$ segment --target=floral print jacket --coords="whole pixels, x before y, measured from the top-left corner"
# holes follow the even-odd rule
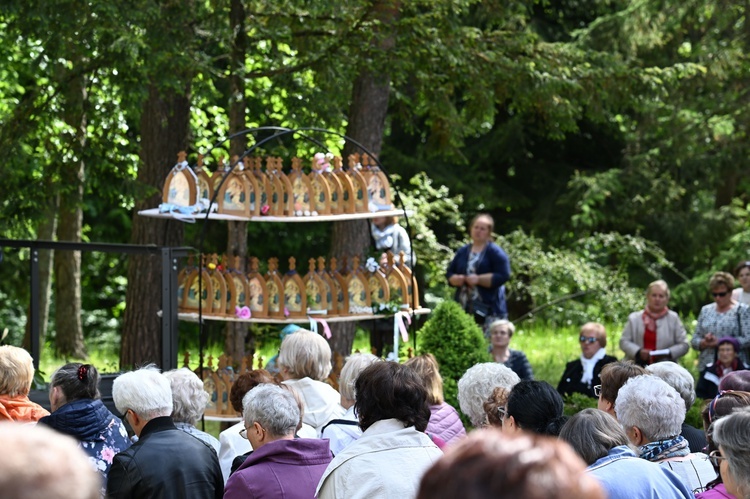
[[[69,435],[78,440],[82,448],[88,455],[95,470],[100,473],[103,479],[103,490],[105,490],[107,478],[114,455],[129,448],[131,444],[125,427],[122,421],[105,407],[101,400],[81,399],[64,405],[48,416],[41,419],[39,423],[44,424],[62,433]]]

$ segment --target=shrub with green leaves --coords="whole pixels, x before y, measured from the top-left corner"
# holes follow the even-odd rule
[[[458,408],[457,395],[457,383],[461,376],[473,365],[490,360],[486,341],[481,329],[475,322],[472,317],[463,311],[459,304],[449,299],[439,304],[433,312],[431,317],[419,331],[417,343],[418,353],[433,353],[440,366],[440,372],[444,382],[444,393],[446,402],[453,406]]]

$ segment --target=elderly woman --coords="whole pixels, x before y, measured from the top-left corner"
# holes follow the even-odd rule
[[[649,284],[646,291],[646,305],[644,310],[631,313],[623,331],[620,341],[620,347],[624,352],[627,359],[633,360],[640,365],[647,365],[664,360],[677,360],[688,352],[689,346],[686,340],[686,331],[678,315],[667,307],[670,297],[670,293],[667,283],[661,279]]]
[[[166,372],[164,374],[170,382],[173,400],[173,407],[172,418],[177,428],[196,437],[212,447],[218,456],[220,449],[220,443],[215,437],[196,428],[196,424],[200,420],[207,405],[210,395],[204,389],[203,382],[191,369],[183,368]]]
[[[493,363],[480,363],[469,368],[460,379],[458,383],[458,398],[460,409],[470,420],[473,426],[480,427],[488,423],[487,417],[484,407],[485,402],[492,396],[498,387],[506,393],[510,393],[511,389],[520,381],[518,375],[509,368],[501,364]]]
[[[580,393],[593,398],[598,397],[593,388],[601,383],[600,376],[604,366],[617,360],[615,357],[606,354],[607,335],[603,325],[595,322],[590,322],[583,325],[578,338],[581,351],[581,355],[579,359],[568,362],[557,387],[558,392],[563,395],[569,395],[573,393]]]
[[[739,283],[739,287],[734,289],[732,293],[732,297],[734,301],[750,306],[750,261],[741,261],[735,268],[734,274]]]
[[[743,362],[748,362],[743,351],[750,343],[750,310],[747,305],[740,304],[733,300],[731,293],[734,286],[734,279],[731,274],[724,272],[717,272],[710,278],[709,287],[714,299],[714,303],[703,306],[700,312],[694,334],[691,343],[694,348],[700,351],[698,368],[701,372],[714,360],[719,339],[727,336],[737,338],[740,343],[741,351],[740,357]]]
[[[341,396],[341,405],[346,411],[342,417],[331,421],[323,427],[321,437],[330,441],[331,452],[335,455],[339,454],[342,450],[360,437],[362,433],[354,406],[356,401],[355,382],[361,371],[373,363],[381,361],[381,359],[371,354],[364,354],[356,353],[348,357],[341,371],[339,379],[339,392]]]
[[[718,452],[712,452],[713,459],[718,462],[723,482],[727,492],[740,499],[750,499],[750,409],[744,408],[738,410],[714,423],[713,438],[718,447]]]
[[[740,348],[740,343],[736,338],[730,337],[725,337],[718,340],[716,351],[716,357],[713,363],[709,364],[700,374],[696,390],[698,397],[705,399],[711,399],[718,394],[721,381],[731,372],[749,370],[750,366],[741,361],[739,356]]]
[[[27,351],[18,347],[3,344],[0,348],[0,420],[33,423],[50,413],[41,406],[31,401],[28,397],[34,375],[33,359]]]
[[[331,361],[331,349],[325,339],[318,334],[308,330],[301,329],[287,336],[282,340],[278,360],[283,383],[293,387],[302,400],[304,408],[303,422],[313,427],[319,435],[326,424],[333,419],[341,418],[346,411],[341,405],[340,394],[331,386],[323,382],[328,376],[332,368]]]
[[[484,326],[496,318],[506,318],[508,314],[504,286],[511,274],[509,257],[501,248],[492,241],[492,233],[495,222],[489,214],[479,214],[471,221],[470,230],[472,242],[460,248],[449,265],[446,274],[450,286],[457,288],[455,298],[467,313],[472,314],[479,325]]]
[[[561,396],[554,388],[545,381],[521,381],[513,387],[508,397],[505,413],[502,424],[503,431],[514,433],[523,431],[552,436],[557,436],[567,419],[563,414],[564,404]]]
[[[713,438],[714,425],[711,424],[741,408],[750,407],[750,393],[742,391],[732,391],[728,392],[722,392],[706,404],[702,412],[703,424],[706,430],[707,440],[707,444],[704,452],[715,455],[718,448]],[[717,479],[708,484],[707,490],[695,496],[700,499],[720,499],[731,497],[727,492],[720,474]],[[720,469],[719,464],[715,458],[712,463],[716,472],[719,473]]]
[[[430,417],[426,391],[416,373],[408,367],[392,362],[376,362],[361,372],[355,383],[357,397],[355,405],[363,435],[334,458],[320,481],[316,495],[319,499],[344,498],[391,497],[415,497],[423,472],[442,456],[442,452],[424,432]]]
[[[585,465],[565,443],[555,439],[532,434],[509,435],[492,428],[474,432],[449,450],[423,477],[417,499],[451,499],[468,496],[473,499],[509,499],[526,498],[565,499],[570,498],[597,499],[606,497],[600,485],[585,473]]]
[[[510,368],[523,380],[529,380],[533,379],[533,370],[526,356],[522,351],[510,349],[509,346],[510,341],[515,331],[515,327],[513,323],[505,319],[499,319],[494,321],[487,327],[490,334],[490,352],[495,362],[501,363]]]
[[[427,392],[427,398],[431,413],[429,422],[426,431],[429,435],[435,437],[446,444],[450,444],[467,435],[458,413],[454,407],[444,401],[443,382],[437,361],[433,355],[428,353],[411,358],[404,364],[414,370],[422,381]]]
[[[225,484],[231,474],[232,464],[236,457],[251,452],[252,448],[248,440],[240,435],[240,431],[244,429],[244,421],[240,422],[221,432],[219,436],[220,446],[219,459]],[[259,369],[240,374],[235,380],[231,387],[229,397],[231,405],[240,416],[243,412],[242,402],[245,395],[254,388],[263,383],[275,383],[274,379],[267,370]]]
[[[596,409],[585,409],[575,415],[565,424],[560,433],[560,439],[568,442],[588,466],[587,470],[604,486],[610,499],[630,499],[643,497],[675,498],[692,498],[693,494],[674,473],[654,463],[638,458],[629,444],[628,438],[619,423],[606,413]]]
[[[129,448],[131,444],[126,428],[122,421],[108,410],[100,399],[99,386],[100,377],[95,367],[91,364],[69,363],[59,368],[53,373],[50,381],[49,396],[52,413],[48,416],[41,418],[38,422],[76,439],[85,453],[89,456],[89,460],[102,477],[105,490],[109,472],[114,455]]]
[[[331,460],[331,456],[327,440],[313,439],[295,439],[294,434],[301,417],[298,404],[291,392],[277,385],[263,384],[248,392],[243,399],[244,434],[254,450],[227,482],[223,499],[258,497],[313,497],[317,483]]]
[[[688,442],[680,435],[682,423],[685,417],[685,404],[679,394],[663,380],[654,376],[637,376],[627,381],[620,390],[616,402],[618,420],[623,427],[632,444],[638,447],[639,457],[659,464],[675,472],[693,494],[703,492],[706,488],[707,484],[716,478],[716,474],[704,453],[690,453]]]
[[[660,378],[677,391],[685,403],[686,413],[692,408],[696,398],[695,389],[695,382],[691,373],[681,366],[671,361],[666,361],[647,366],[647,372]],[[691,452],[702,452],[706,444],[706,437],[704,431],[694,427],[683,421],[681,428],[681,434],[688,442]]]

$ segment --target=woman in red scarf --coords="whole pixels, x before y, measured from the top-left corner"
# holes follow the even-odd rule
[[[670,295],[667,283],[661,279],[650,283],[646,292],[646,306],[644,310],[631,313],[624,329],[620,342],[620,347],[628,358],[643,366],[659,361],[668,360],[676,361],[687,353],[689,349],[689,345],[686,340],[686,331],[678,315],[667,307]]]

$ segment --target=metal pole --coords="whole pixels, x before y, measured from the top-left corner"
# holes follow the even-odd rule
[[[39,277],[39,250],[36,248],[31,248],[30,269],[30,313],[29,324],[31,353],[35,370],[39,369],[40,354],[39,301],[40,290]]]

